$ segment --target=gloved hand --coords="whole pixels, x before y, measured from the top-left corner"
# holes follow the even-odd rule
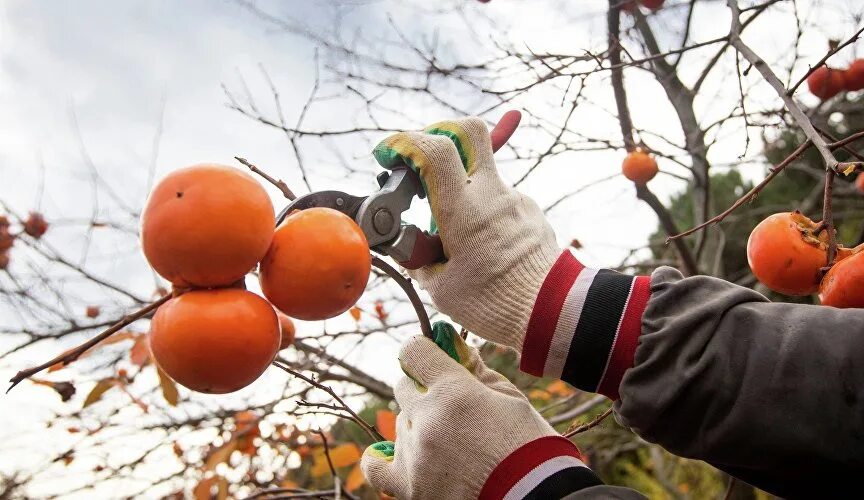
[[[496,171],[489,132],[480,118],[467,118],[434,124],[422,132],[407,132],[394,135],[380,143],[373,152],[381,166],[391,167],[403,162],[418,171],[425,184],[426,191],[448,261],[408,272],[430,295],[437,308],[471,331],[488,340],[521,350],[532,307],[542,283],[561,252],[552,229],[537,204],[505,183]]]
[[[437,345],[425,337],[412,337],[402,347],[399,358],[406,375],[395,388],[395,396],[401,410],[397,418],[397,442],[378,442],[366,448],[360,465],[370,485],[398,498],[426,499],[522,498],[531,493],[537,498],[559,498],[571,492],[602,483],[584,464],[575,445],[561,436],[541,417],[522,393],[504,377],[486,366],[475,348],[467,346],[453,328],[441,322],[435,328]]]

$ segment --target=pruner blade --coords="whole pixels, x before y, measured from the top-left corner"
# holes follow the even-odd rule
[[[317,207],[330,208],[344,213],[353,219],[356,219],[358,209],[367,197],[361,197],[355,196],[339,191],[319,191],[300,196],[287,205],[279,214],[277,218],[277,227],[293,210],[304,210],[310,208]]]

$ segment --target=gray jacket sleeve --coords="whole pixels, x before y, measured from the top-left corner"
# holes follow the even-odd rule
[[[754,291],[714,278],[701,276],[685,278],[673,268],[660,268],[651,276],[651,293],[644,314],[633,367],[625,372],[619,388],[620,398],[615,404],[616,419],[642,437],[680,456],[703,460],[755,486],[780,496],[795,497],[859,490],[861,484],[855,474],[864,472],[864,310],[770,302]]]

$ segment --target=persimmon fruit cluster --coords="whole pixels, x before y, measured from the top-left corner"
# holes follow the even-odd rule
[[[818,68],[809,75],[807,79],[808,88],[812,94],[823,100],[829,99],[844,91],[855,91],[864,90],[864,59],[857,59],[851,63],[847,69],[843,69],[831,68],[824,65]]]
[[[150,348],[157,365],[177,383],[201,393],[229,393],[247,386],[262,374],[280,349],[293,345],[295,329],[289,314],[302,319],[324,319],[337,315],[355,303],[365,287],[371,265],[365,237],[352,219],[334,210],[312,209],[293,215],[276,230],[273,206],[264,188],[247,173],[223,165],[201,164],[174,171],[161,180],[152,191],[142,214],[141,242],[144,255],[155,271],[175,286],[175,296],[158,308],[151,322]],[[261,262],[262,290],[267,299],[246,290],[243,278]]]
[[[823,304],[838,307],[864,307],[864,290],[860,285],[864,277],[864,258],[861,258],[863,245],[853,249],[838,245],[835,264],[823,278],[822,269],[828,265],[828,234],[819,225],[798,211],[774,214],[761,221],[752,232],[747,243],[747,259],[751,270],[758,280],[773,291],[792,296],[812,295],[818,291]]]

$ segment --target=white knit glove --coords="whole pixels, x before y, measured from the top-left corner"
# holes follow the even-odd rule
[[[406,375],[395,388],[395,396],[401,410],[397,418],[397,442],[377,442],[365,450],[360,466],[370,485],[400,499],[442,499],[505,498],[522,498],[529,492],[569,492],[601,483],[582,462],[576,446],[561,436],[541,417],[522,393],[504,377],[486,366],[475,348],[467,346],[453,328],[443,322],[435,325],[436,343],[424,337],[412,337],[402,347],[399,358]],[[541,494],[538,498],[552,498]]]
[[[448,259],[447,263],[431,265],[409,273],[429,292],[436,307],[469,330],[486,339],[520,350],[536,296],[544,279],[560,253],[554,234],[542,211],[534,201],[505,184],[495,167],[489,133],[483,121],[473,117],[433,124],[422,133],[406,132],[391,136],[376,147],[374,153],[381,166],[391,167],[404,162],[419,172],[425,184],[433,215]]]

